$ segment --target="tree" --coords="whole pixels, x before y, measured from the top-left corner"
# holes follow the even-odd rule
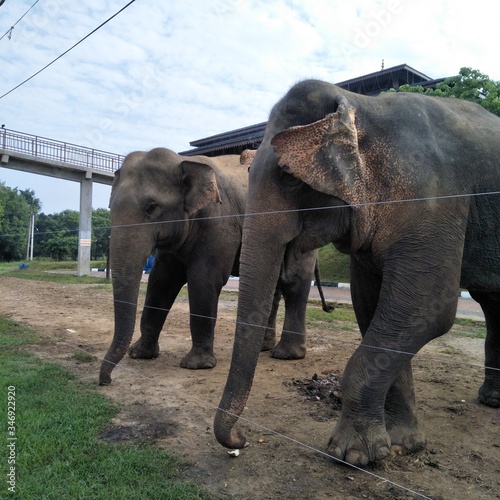
[[[19,193],[26,201],[29,207],[30,207],[31,213],[36,214],[40,211],[41,207],[41,203],[40,199],[36,198],[35,195],[35,191],[30,189],[26,189],[24,190],[20,190]]]
[[[4,261],[21,260],[25,252],[27,239],[29,218],[31,209],[25,197],[19,193],[17,188],[10,188],[0,181],[0,260]]]
[[[0,261],[22,260],[25,256],[28,232],[28,226],[31,214],[37,215],[41,207],[41,202],[35,195],[35,191],[30,189],[20,190],[7,187],[4,183],[0,182]],[[42,213],[37,216],[34,240],[34,257],[49,257],[56,260],[77,259],[78,253],[79,223],[79,212],[71,210],[66,210],[59,213],[46,215]],[[92,250],[91,255],[94,260],[106,258],[109,244],[110,226],[110,217],[109,210],[101,208],[92,211]]]
[[[35,235],[35,257],[49,257],[58,260],[76,260],[78,255],[79,221],[79,212],[71,210],[66,210],[59,213],[47,215],[43,213],[39,215]],[[109,209],[101,209],[93,210],[92,217],[92,238],[91,257],[95,260],[106,258],[109,243],[110,225]]]
[[[35,234],[34,256],[38,257],[50,257],[59,260],[65,260],[67,259],[76,260],[78,253],[78,245],[79,215],[77,211],[71,210],[66,210],[57,214],[53,214],[47,215],[42,212],[38,218]]]
[[[458,75],[447,78],[444,81],[437,84],[435,89],[425,89],[421,86],[411,86],[407,84],[401,86],[399,90],[403,92],[416,92],[434,96],[458,98],[468,100],[477,103],[496,115],[500,116],[500,81],[493,81],[486,75],[477,70],[467,67],[462,67]]]
[[[92,216],[92,237],[91,258],[95,260],[104,259],[106,258],[109,244],[110,228],[110,213],[108,209],[100,208],[93,210]]]

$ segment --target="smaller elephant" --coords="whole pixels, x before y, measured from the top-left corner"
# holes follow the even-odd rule
[[[306,348],[305,306],[309,296],[312,266],[314,266],[314,276],[324,312],[330,313],[334,310],[334,306],[326,302],[322,288],[317,251],[313,250],[304,254],[297,258],[288,259],[284,260],[275,293],[261,351],[270,351],[272,358],[288,360],[305,358]],[[286,311],[282,334],[279,342],[276,346],[276,317],[280,301],[284,297]],[[240,163],[248,168],[248,173],[258,150],[246,150],[241,153]]]
[[[247,165],[241,164],[239,155],[222,156],[213,158],[202,156],[181,156],[166,148],[157,148],[147,152],[133,152],[126,157],[121,168],[116,172],[110,199],[111,230],[110,247],[110,264],[113,284],[115,323],[114,337],[101,365],[99,380],[101,385],[111,383],[111,372],[128,350],[130,357],[152,359],[159,355],[158,339],[171,307],[182,287],[188,283],[192,348],[180,361],[181,367],[192,369],[213,368],[216,364],[213,346],[218,300],[222,288],[231,274],[238,275],[239,255],[247,191],[248,171]],[[297,261],[292,272],[280,279],[277,306],[281,292],[285,300],[285,329],[279,344],[275,346],[275,311],[271,312],[265,341],[261,350],[272,350],[272,356],[285,359],[295,359],[305,356],[305,311],[316,255],[315,250]],[[156,248],[156,259],[149,276],[145,305],[140,321],[141,337],[130,347],[135,327],[138,294],[144,262],[152,250]]]

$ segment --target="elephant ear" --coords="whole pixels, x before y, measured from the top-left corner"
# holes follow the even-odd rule
[[[221,203],[221,199],[214,170],[209,165],[199,162],[189,160],[181,161],[180,167],[182,172],[182,183],[184,190],[184,199],[185,209],[189,216],[190,216],[208,205],[216,203]]]
[[[246,149],[241,153],[240,158],[240,164],[243,166],[247,166],[249,170],[255,156],[258,150],[254,150]]]
[[[280,166],[286,171],[318,191],[338,197],[349,204],[358,202],[361,195],[359,181],[364,176],[364,167],[358,146],[358,138],[355,122],[355,112],[343,95],[335,98],[337,105],[337,110],[324,118],[309,125],[292,127],[275,135],[271,141]]]

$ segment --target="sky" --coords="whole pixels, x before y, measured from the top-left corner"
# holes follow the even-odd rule
[[[14,91],[8,92],[59,56],[128,4],[130,0],[108,0],[104,2],[83,2],[72,0],[6,0],[0,8],[0,37],[15,24],[11,34],[0,39],[0,97],[0,118],[0,122],[8,129],[124,155],[132,151],[164,146],[178,152],[191,149],[190,141],[266,121],[273,105],[293,84],[310,77],[336,83],[380,70],[383,59],[385,68],[405,64],[432,78],[456,75],[462,66],[476,68],[494,80],[500,80],[500,33],[497,16],[488,14],[488,9],[474,8],[452,0],[414,2],[406,0],[231,0],[135,1],[108,23],[45,70]],[[19,172],[0,167],[0,181],[12,188],[33,189],[46,214],[79,209],[79,183]],[[93,208],[108,207],[110,187],[94,183]]]

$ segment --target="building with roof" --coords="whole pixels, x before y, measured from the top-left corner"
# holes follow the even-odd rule
[[[346,90],[360,94],[374,96],[393,88],[397,91],[403,84],[420,85],[426,88],[435,88],[437,83],[442,82],[445,78],[432,79],[428,76],[404,64],[385,69],[382,63],[382,70],[337,83],[336,85]],[[267,122],[257,124],[192,141],[190,145],[194,148],[178,154],[191,156],[196,155],[216,156],[228,154],[239,154],[246,149],[257,149],[262,140]]]

